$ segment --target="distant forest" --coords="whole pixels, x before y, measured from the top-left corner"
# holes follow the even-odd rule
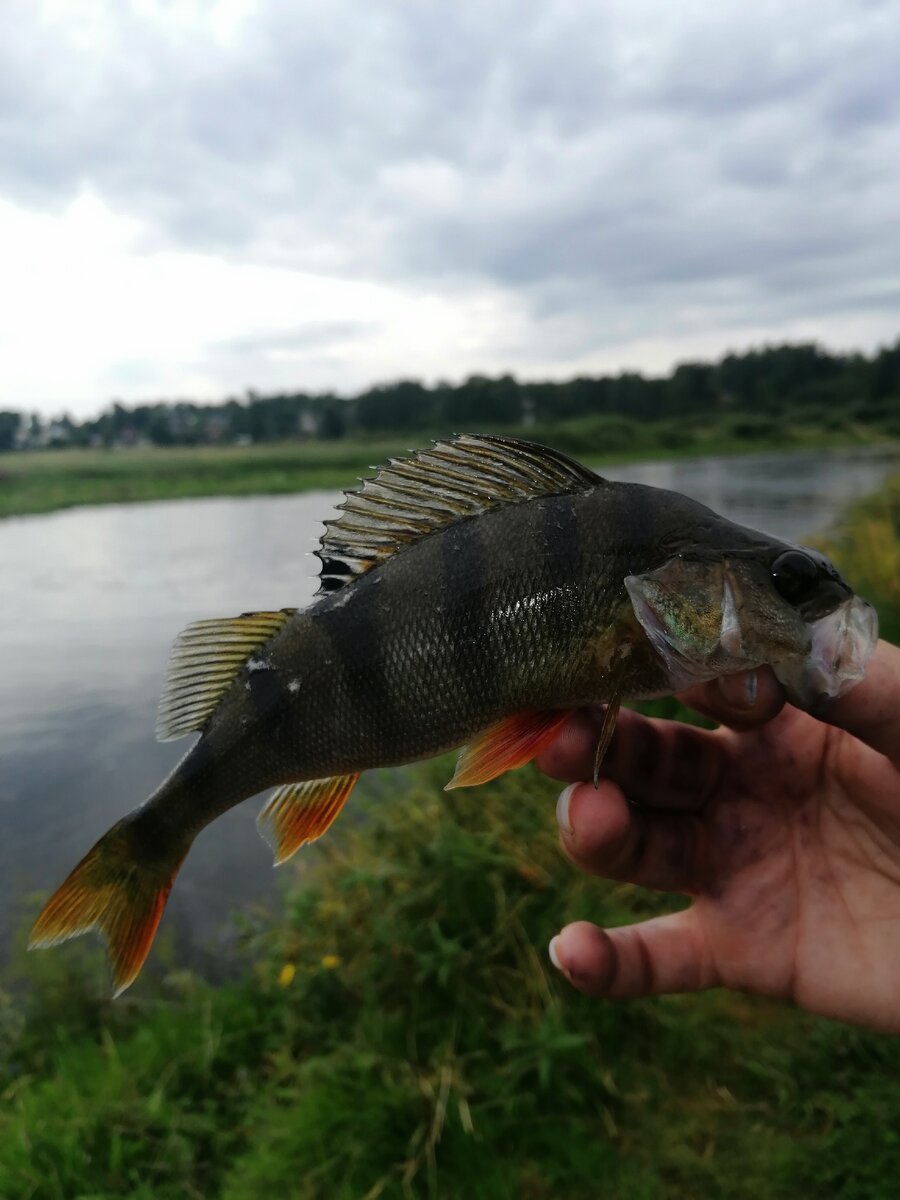
[[[34,414],[0,410],[0,451],[72,446],[189,445],[271,442],[292,439],[362,439],[381,434],[442,434],[453,430],[544,429],[568,422],[575,429],[586,417],[602,424],[607,442],[624,438],[634,423],[669,423],[675,445],[679,424],[731,413],[738,437],[744,421],[749,437],[767,424],[775,426],[788,414],[835,429],[847,421],[874,424],[900,437],[900,341],[872,356],[833,354],[814,344],[772,346],[726,357],[717,363],[683,363],[665,378],[650,378],[631,371],[614,376],[581,376],[566,382],[522,382],[507,374],[496,377],[473,375],[460,384],[439,383],[430,387],[412,379],[382,384],[349,398],[303,391],[260,394],[254,391],[213,404],[171,399],[127,406],[116,401],[98,417],[78,422],[65,415],[47,421]]]

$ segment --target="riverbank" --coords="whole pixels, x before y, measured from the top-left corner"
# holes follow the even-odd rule
[[[812,541],[838,564],[842,572],[860,594],[878,603],[882,637],[900,646],[900,475],[894,475],[875,493],[858,502],[830,534]]]
[[[237,981],[213,989],[166,954],[165,933],[137,987],[112,1003],[102,954],[84,940],[28,957],[20,950],[0,998],[0,1195],[35,1200],[128,1196],[140,1200],[253,1200],[270,1192],[305,1200],[358,1200],[362,1197],[509,1200],[592,1200],[599,1193],[650,1200],[827,1198],[834,1200],[890,1200],[900,1171],[900,1141],[887,1116],[900,1110],[900,1041],[851,1029],[746,996],[714,993],[620,1005],[599,1004],[573,992],[547,963],[545,944],[561,922],[584,917],[615,925],[678,906],[679,900],[585,878],[559,852],[552,813],[558,788],[528,769],[471,792],[442,793],[451,764],[445,760],[400,774],[370,773],[357,790],[364,821],[343,820],[314,852],[314,871],[288,865],[279,918],[241,915],[242,952]],[[900,482],[857,507],[834,537],[841,566],[878,605],[884,627],[900,628],[896,565],[900,547]]]
[[[887,1200],[895,1194],[900,1145],[884,1117],[900,1106],[900,1044],[744,996],[718,993],[620,1005],[600,1004],[573,993],[546,961],[546,942],[562,921],[585,917],[614,925],[664,910],[673,903],[627,887],[601,884],[576,874],[559,853],[552,814],[556,789],[530,772],[451,801],[440,791],[449,764],[417,770],[390,805],[369,792],[365,824],[344,823],[321,849],[318,871],[301,887],[295,875],[279,926],[245,938],[246,965],[240,981],[214,989],[175,967],[153,987],[147,979],[114,1005],[106,999],[106,972],[81,946],[63,947],[28,964],[41,982],[28,1008],[0,1010],[6,1062],[0,1070],[0,1194],[34,1200],[127,1196],[142,1200],[253,1200],[272,1193],[304,1200],[359,1200],[364,1196],[497,1200],[593,1199],[600,1179],[605,1195],[664,1200],[853,1197]]]
[[[295,493],[308,490],[345,488],[390,456],[406,454],[411,446],[428,444],[427,433],[380,441],[289,442],[248,446],[150,448],[24,452],[0,455],[0,517],[47,512],[71,506],[218,496]],[[731,417],[714,423],[637,423],[618,418],[579,419],[552,426],[502,431],[539,440],[590,461],[611,463],[778,450],[829,449],[854,446],[899,444],[869,425],[843,423],[839,428],[824,430],[818,425],[780,424],[770,420]]]

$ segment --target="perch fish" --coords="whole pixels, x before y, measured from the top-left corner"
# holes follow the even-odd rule
[[[320,590],[309,606],[193,623],[175,640],[156,730],[163,741],[198,732],[200,737],[155,793],[106,832],[49,900],[33,928],[31,946],[47,946],[95,928],[106,937],[117,995],[133,982],[148,953],[174,879],[197,833],[246,797],[276,787],[257,820],[279,863],[330,828],[363,770],[417,761],[463,745],[450,787],[477,785],[532,759],[580,705],[607,704],[597,761],[611,737],[620,701],[664,695],[712,678],[770,663],[795,704],[808,708],[860,680],[877,637],[876,616],[823,556],[731,522],[683,495],[643,485],[608,482],[569,457],[542,446],[498,436],[460,435],[385,466],[348,496],[322,538]]]

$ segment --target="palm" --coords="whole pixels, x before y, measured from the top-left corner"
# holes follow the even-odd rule
[[[784,704],[772,674],[760,673],[757,701],[741,707],[714,684],[685,695],[687,703],[725,723],[713,732],[623,712],[606,760],[599,792],[587,784],[574,784],[561,795],[559,813],[563,846],[576,865],[591,873],[663,891],[681,891],[695,898],[689,909],[606,932],[584,921],[568,926],[552,944],[552,957],[575,985],[590,994],[621,998],[726,985],[792,1000],[816,1012],[900,1033],[900,649],[880,642],[865,681],[830,708],[827,724]],[[571,722],[538,762],[554,778],[577,781],[589,777],[597,733],[597,717],[583,713]]]
[[[889,953],[888,936],[895,942],[900,930],[900,813],[897,808],[900,773],[887,759],[848,734],[787,708],[774,721],[751,733],[720,732],[730,744],[731,765],[702,814],[708,833],[708,857],[696,882],[694,913],[722,984],[790,998],[815,1011],[847,1016],[857,997],[861,977],[886,987],[892,974],[894,995],[900,994],[900,955]],[[837,955],[842,963],[840,972],[834,970]]]

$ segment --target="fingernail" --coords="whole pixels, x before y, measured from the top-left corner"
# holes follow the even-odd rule
[[[548,955],[553,966],[558,970],[563,970],[557,955],[557,945],[559,938],[557,934],[550,940],[548,948]]]
[[[565,833],[571,835],[573,831],[570,821],[569,814],[569,808],[571,797],[578,784],[571,784],[563,790],[558,799],[556,811],[556,816],[559,827]]]
[[[735,708],[751,709],[756,703],[758,692],[758,675],[755,670],[738,675],[726,676],[719,679],[719,689],[723,698],[728,705]]]

